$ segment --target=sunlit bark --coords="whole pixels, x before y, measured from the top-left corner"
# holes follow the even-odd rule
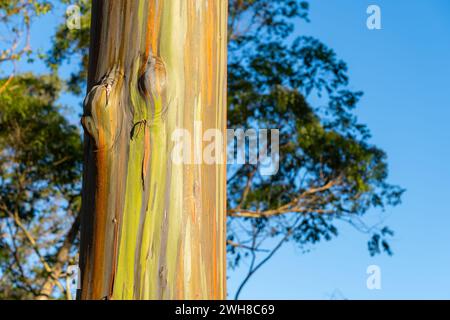
[[[214,128],[225,133],[226,119],[226,58],[227,0],[99,0],[93,2],[88,90],[82,120],[85,131],[85,165],[84,170],[80,265],[82,273],[81,299],[225,299],[225,244],[226,168],[224,164],[178,164],[171,161],[171,151],[174,145],[171,136],[176,128],[187,129],[197,144],[204,145],[201,135],[194,131],[194,124],[200,120],[203,130]]]

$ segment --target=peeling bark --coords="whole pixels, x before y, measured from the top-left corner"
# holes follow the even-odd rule
[[[194,123],[200,121],[204,130],[219,129],[225,138],[226,114],[226,59],[227,1],[207,0],[93,0],[88,91],[85,101],[82,122],[85,132],[85,147],[80,265],[82,276],[81,299],[225,299],[225,240],[226,164],[176,164],[172,162],[170,153],[174,145],[170,135],[177,128],[187,129],[199,145],[205,144],[194,130]]]

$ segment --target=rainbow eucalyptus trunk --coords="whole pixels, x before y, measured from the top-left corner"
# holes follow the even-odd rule
[[[225,244],[226,168],[224,163],[181,163],[172,161],[171,153],[176,143],[172,138],[176,129],[185,129],[192,137],[191,152],[194,145],[205,146],[198,124],[204,129],[217,129],[225,135],[226,117],[226,54],[227,0],[93,0],[88,90],[82,120],[85,131],[85,156],[80,263],[82,280],[81,299],[225,299]],[[219,151],[224,152],[224,143]]]

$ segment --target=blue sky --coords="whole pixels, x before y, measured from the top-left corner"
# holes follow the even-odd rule
[[[329,299],[333,295],[350,299],[450,299],[450,216],[448,201],[450,197],[450,132],[449,128],[450,110],[449,80],[450,70],[450,4],[449,0],[311,0],[310,22],[297,24],[297,34],[315,36],[329,46],[348,64],[352,89],[362,90],[365,94],[356,111],[360,121],[368,125],[373,135],[372,142],[386,151],[389,157],[390,181],[407,189],[400,206],[386,210],[383,214],[385,221],[396,233],[392,242],[394,253],[393,257],[381,256],[370,258],[367,249],[367,236],[346,225],[340,225],[340,236],[330,242],[317,245],[306,255],[289,243],[250,280],[240,296],[244,299]],[[33,26],[32,36],[34,48],[48,49],[49,41],[57,24],[62,22],[61,9],[55,14],[47,16]],[[367,30],[366,25],[366,9],[371,4],[380,5],[383,30]],[[366,286],[366,268],[374,264],[381,268],[381,290],[368,290]],[[230,274],[229,289],[231,297],[244,276],[244,268]],[[79,110],[80,100],[66,95],[61,100]],[[39,63],[32,66],[21,65],[22,70],[44,71],[43,65]],[[379,212],[369,212],[369,222],[379,217]],[[70,71],[70,63],[63,70]]]

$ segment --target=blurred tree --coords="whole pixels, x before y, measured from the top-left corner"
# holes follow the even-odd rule
[[[0,298],[46,298],[52,294],[55,284],[59,287],[59,293],[64,293],[65,289],[60,283],[68,262],[77,253],[73,249],[78,229],[79,185],[81,147],[78,130],[66,121],[55,102],[61,87],[60,81],[55,77],[26,75],[17,75],[17,63],[25,58],[30,64],[36,57],[30,42],[30,33],[33,20],[49,11],[51,7],[50,1],[36,0],[12,0],[0,2],[0,32],[2,36],[0,44],[0,226]]]
[[[0,68],[1,72],[10,72],[6,82],[5,80],[0,87],[0,94],[4,91],[14,76],[17,70],[17,62],[24,56],[31,60],[33,59],[31,55],[32,51],[30,40],[30,30],[33,19],[38,16],[46,13],[51,9],[51,5],[49,1],[39,0],[11,0],[0,2],[0,34],[2,34],[2,38],[0,41]],[[5,77],[5,74],[0,73],[0,77]],[[10,67],[4,67],[7,62]]]
[[[64,294],[65,288],[60,282],[69,261],[75,254],[74,245],[79,224],[78,213],[80,205],[81,145],[79,131],[62,116],[60,108],[54,104],[61,86],[58,78],[47,76],[36,77],[30,74],[23,74],[15,77],[0,96],[0,279],[0,298],[45,298],[51,295],[54,287],[58,285],[60,294]],[[0,80],[1,84],[9,80]]]

